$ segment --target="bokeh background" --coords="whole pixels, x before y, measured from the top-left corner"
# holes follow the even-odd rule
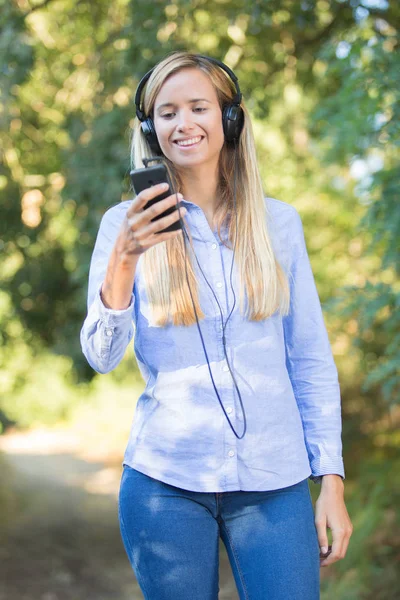
[[[0,0],[0,111],[1,133],[0,195],[0,600],[125,600],[142,597],[120,542],[117,517],[117,494],[123,454],[136,401],[143,388],[131,346],[117,370],[105,376],[94,374],[81,353],[78,334],[85,315],[88,267],[101,216],[108,207],[132,196],[129,187],[129,133],[134,117],[133,99],[138,81],[146,71],[173,49],[185,49],[209,54],[226,62],[236,73],[253,120],[265,193],[294,205],[302,216],[308,248],[341,383],[346,504],[355,529],[345,559],[321,571],[322,600],[392,600],[400,598],[400,406],[400,237],[399,174],[400,60],[399,45],[400,3],[383,0],[165,0]],[[220,599],[238,599],[225,551],[221,544]],[[320,487],[310,482],[314,502]]]

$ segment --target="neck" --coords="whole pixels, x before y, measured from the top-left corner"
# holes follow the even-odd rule
[[[185,171],[180,173],[183,186],[182,194],[185,200],[192,202],[200,207],[203,211],[208,221],[211,223],[214,216],[217,204],[217,192],[219,171],[217,166],[214,171],[210,173],[209,165],[205,165],[192,170],[186,168]]]

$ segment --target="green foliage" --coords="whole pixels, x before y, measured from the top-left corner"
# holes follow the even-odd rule
[[[343,430],[350,513],[356,525],[347,560],[339,562],[323,581],[325,597],[347,600],[397,598],[399,586],[395,552],[398,524],[390,509],[398,503],[397,481],[399,440],[394,433],[398,424],[400,321],[399,259],[400,211],[398,204],[399,172],[399,53],[400,5],[381,1],[294,2],[290,0],[210,0],[194,1],[97,0],[43,0],[39,2],[0,0],[2,19],[0,27],[0,121],[2,130],[0,176],[0,422],[14,421],[22,426],[68,418],[81,402],[93,373],[81,353],[78,334],[86,312],[86,288],[90,257],[101,216],[108,207],[129,196],[129,132],[134,116],[133,96],[140,76],[171,50],[188,49],[218,57],[234,69],[252,116],[260,166],[267,194],[294,204],[302,216],[308,247],[340,375],[343,403]],[[136,369],[132,353],[109,378],[123,385]]]
[[[13,92],[13,87],[24,82],[27,78],[34,62],[34,55],[31,43],[31,37],[25,25],[24,16],[16,6],[6,0],[0,0],[0,9],[2,17],[2,22],[0,25],[0,63],[2,66],[2,71],[0,93],[0,101],[3,106],[6,106]],[[6,127],[8,124],[5,119],[7,112],[3,110],[0,114],[0,122],[2,127]]]
[[[377,259],[373,272],[363,286],[346,286],[340,296],[332,300],[328,307],[341,311],[344,317],[357,319],[358,331],[353,343],[362,350],[366,375],[362,390],[367,391],[378,384],[388,404],[399,403],[400,381],[400,289],[397,282],[400,271],[400,209],[398,203],[398,193],[400,177],[400,93],[397,83],[400,69],[399,46],[399,32],[394,26],[399,24],[400,14],[390,14],[391,21],[367,18],[324,46],[318,57],[325,66],[324,73],[327,83],[320,85],[323,90],[321,104],[312,116],[313,131],[326,141],[323,158],[327,165],[332,161],[345,164],[350,161],[364,172],[354,191],[367,210],[357,227],[359,234],[368,231],[371,236],[364,255]],[[341,58],[334,60],[338,51]]]

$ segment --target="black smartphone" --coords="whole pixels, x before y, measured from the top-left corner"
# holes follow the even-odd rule
[[[166,168],[163,164],[159,164],[149,167],[130,171],[131,180],[134,190],[137,195],[142,191],[152,186],[162,183],[168,183],[169,187],[167,191],[160,194],[146,203],[143,210],[173,194],[170,178]],[[178,220],[157,233],[161,233],[173,231],[181,229],[180,221]],[[162,213],[151,220],[153,222],[176,211],[176,207],[170,207]]]
[[[328,557],[332,552],[332,545],[328,545],[328,550],[324,555],[321,551],[320,554],[320,558],[322,558],[324,559]]]

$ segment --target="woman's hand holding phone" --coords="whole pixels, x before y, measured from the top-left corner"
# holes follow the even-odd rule
[[[182,199],[182,195],[178,193],[168,196],[164,199],[154,203],[144,210],[145,205],[162,193],[165,193],[169,187],[167,183],[161,183],[141,191],[133,201],[127,212],[118,241],[118,249],[120,253],[126,256],[138,256],[144,253],[148,249],[158,243],[175,237],[181,233],[181,229],[161,233],[159,232],[179,220],[179,211],[176,209],[170,214],[160,219],[154,220],[157,216],[176,205],[177,200],[176,196],[178,197],[178,201]],[[180,207],[181,216],[186,215],[186,208]]]
[[[167,191],[169,187],[166,183],[155,185],[141,191],[133,201],[127,212],[117,239],[110,257],[104,281],[101,290],[101,297],[104,304],[107,308],[120,310],[128,307],[131,301],[134,278],[137,264],[141,254],[151,247],[160,242],[165,241],[180,235],[182,229],[160,233],[158,233],[179,219],[179,210],[175,210],[170,214],[154,221],[151,221],[166,210],[176,205],[176,193],[156,202],[144,209],[148,201]],[[187,211],[181,206],[180,210],[182,217]],[[178,194],[178,201],[182,198],[182,194]]]

